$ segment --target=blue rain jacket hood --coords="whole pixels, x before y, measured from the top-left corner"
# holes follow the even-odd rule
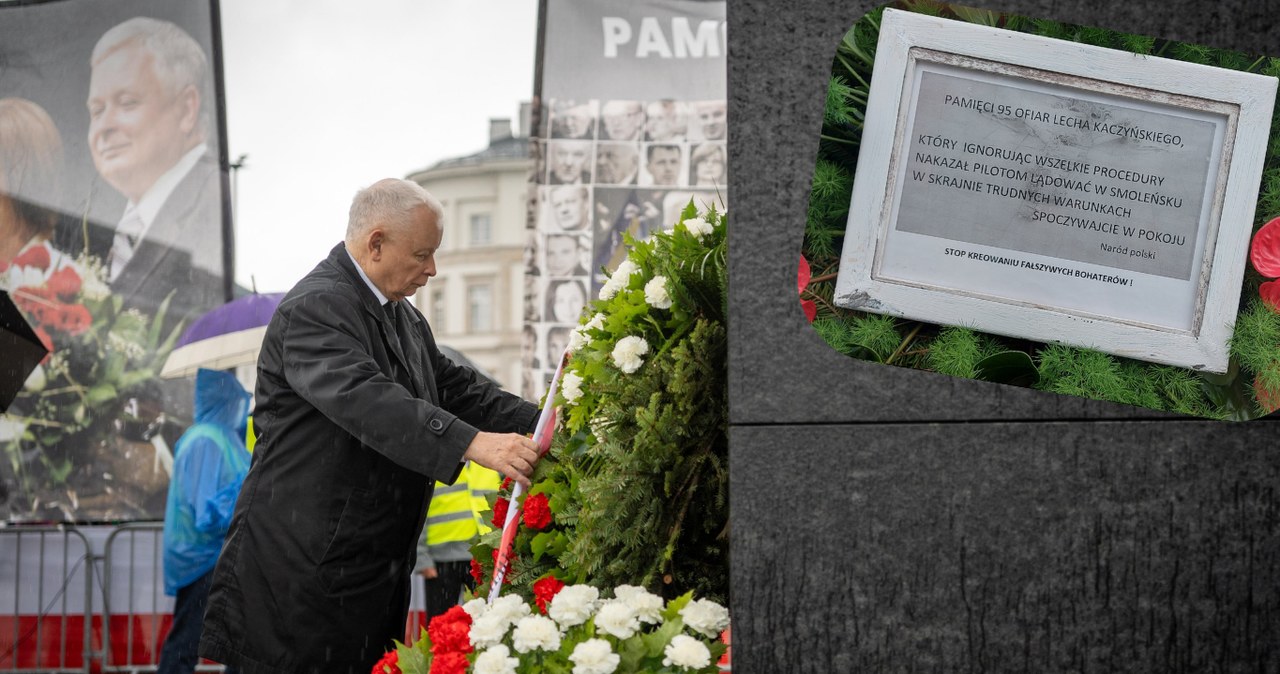
[[[175,596],[177,591],[198,579],[214,567],[228,528],[240,487],[248,470],[250,457],[244,442],[244,429],[248,414],[251,396],[230,373],[205,369],[197,371],[195,394],[195,423],[185,432],[176,445],[163,530],[165,594]]]

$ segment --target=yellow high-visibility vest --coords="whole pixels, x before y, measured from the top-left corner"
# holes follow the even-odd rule
[[[473,539],[490,530],[488,496],[497,492],[501,483],[501,475],[495,471],[469,461],[453,486],[436,482],[429,507],[425,532],[425,539],[433,558],[444,559],[440,554],[444,548],[456,548],[455,553],[459,555],[464,548],[469,559],[469,547]]]

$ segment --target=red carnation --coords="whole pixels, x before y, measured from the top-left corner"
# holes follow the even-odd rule
[[[550,603],[559,591],[565,587],[565,584],[557,578],[549,575],[535,582],[532,587],[536,603],[541,613],[545,614]]]
[[[51,263],[50,253],[44,245],[35,245],[13,259],[10,263],[15,266],[28,267],[34,267],[43,270],[47,270]]]
[[[88,310],[83,305],[76,304],[72,305],[59,305],[54,314],[54,324],[60,329],[72,335],[78,335],[84,333],[90,326],[92,318]]]
[[[801,254],[798,275],[798,293],[803,294],[809,284],[811,277],[811,268],[806,258]],[[816,317],[816,303],[812,300],[802,300],[800,302],[803,312],[810,323],[814,321]]]
[[[469,664],[468,660],[464,654],[457,652],[449,652],[434,656],[430,667],[429,674],[465,674]]]
[[[508,499],[502,497],[498,497],[495,502],[493,509],[494,515],[492,522],[495,528],[502,529],[505,524],[509,503]]]
[[[483,568],[474,558],[470,560],[470,574],[478,585],[483,584]]]
[[[397,651],[393,650],[384,655],[382,659],[374,665],[371,674],[403,674],[398,666],[398,655]]]
[[[511,488],[513,481],[511,477],[506,477],[502,482],[500,487],[501,491],[509,492]]]
[[[79,292],[82,286],[82,280],[79,274],[71,267],[64,267],[51,274],[45,284],[47,288],[57,295],[64,299],[69,299]]]
[[[541,530],[552,523],[552,515],[546,493],[538,493],[527,498],[523,507],[523,520],[525,525],[534,530]]]
[[[432,643],[431,651],[437,658],[446,653],[468,653],[472,651],[469,635],[472,618],[461,606],[455,605],[443,614],[438,615],[431,620],[428,626],[428,635]]]

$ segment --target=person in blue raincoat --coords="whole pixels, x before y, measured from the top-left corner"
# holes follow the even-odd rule
[[[245,445],[246,429],[251,396],[230,373],[201,368],[197,373],[195,391],[195,422],[177,442],[163,529],[165,594],[176,597],[173,624],[161,651],[158,674],[191,673],[198,661],[197,651],[212,573],[224,540],[239,491],[249,467],[250,455]]]

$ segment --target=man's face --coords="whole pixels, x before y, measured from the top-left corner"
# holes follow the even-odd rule
[[[611,101],[606,103],[602,111],[602,120],[609,139],[614,140],[637,140],[644,123],[643,109],[640,103],[632,101]]]
[[[684,112],[674,103],[656,102],[649,105],[648,111],[647,132],[650,139],[662,141],[679,139],[683,137],[687,130],[687,122]]]
[[[709,185],[722,183],[724,174],[724,163],[723,156],[719,151],[709,153],[698,162],[695,168],[697,185]]]
[[[647,167],[655,185],[673,185],[677,184],[680,165],[680,150],[675,147],[652,147]]]
[[[547,247],[546,251],[548,272],[550,276],[571,276],[575,268],[579,264],[578,255],[578,245],[575,236],[548,236],[547,241]]]
[[[576,230],[584,227],[584,200],[581,187],[563,187],[554,189],[551,193],[551,203],[557,222],[563,230]]]
[[[139,47],[124,47],[110,54],[92,69],[87,105],[90,118],[88,137],[89,148],[96,168],[106,181],[130,199],[135,201],[194,144],[190,139],[198,120],[199,96],[192,87],[176,93],[168,90],[157,76],[154,66],[155,57],[150,51]]]
[[[575,184],[581,182],[583,169],[588,159],[590,144],[583,142],[561,142],[553,144],[552,155],[552,170],[556,179],[562,183],[569,184]]]
[[[442,230],[433,211],[424,204],[411,211],[409,226],[402,228],[374,228],[370,235],[375,236],[382,231],[380,243],[375,242],[376,248],[373,254],[371,268],[364,271],[389,300],[397,301],[413,295],[420,288],[426,285],[437,272],[434,256],[442,241]]]
[[[580,138],[589,134],[592,119],[590,107],[586,104],[581,104],[564,109],[561,113],[561,123],[566,134],[572,138]]]
[[[697,111],[699,123],[701,125],[704,138],[709,139],[724,139],[727,127],[726,120],[726,109],[724,103],[710,103],[699,105]]]
[[[630,181],[638,166],[638,158],[634,146],[619,144],[602,144],[597,149],[597,162],[596,179],[597,183],[614,184],[622,184]]]

